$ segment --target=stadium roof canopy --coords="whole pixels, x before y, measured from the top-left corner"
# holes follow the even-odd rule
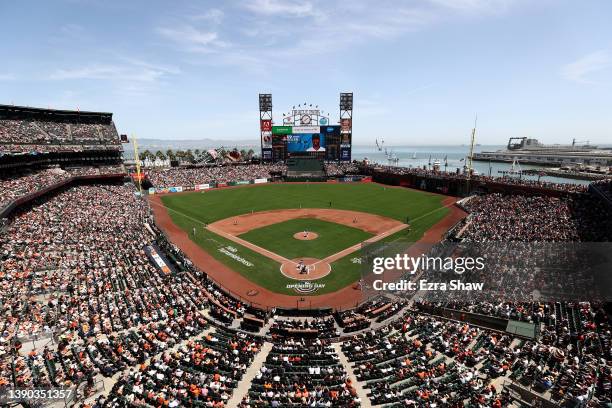
[[[11,119],[16,120],[29,118],[44,121],[67,121],[81,123],[93,123],[110,124],[112,121],[112,113],[104,112],[97,112],[74,110],[62,110],[50,109],[22,106],[8,105],[0,104],[0,119]]]

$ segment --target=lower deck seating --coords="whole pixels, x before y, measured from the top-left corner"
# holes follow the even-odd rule
[[[332,346],[318,340],[313,341],[299,340],[286,340],[279,343],[275,343],[265,362],[251,385],[249,392],[240,405],[242,407],[264,407],[271,406],[294,407],[323,407],[327,406],[350,407],[360,406],[360,402],[350,381]]]

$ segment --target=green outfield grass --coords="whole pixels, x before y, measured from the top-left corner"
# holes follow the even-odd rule
[[[176,225],[186,231],[192,239],[215,258],[262,287],[279,293],[296,294],[293,290],[285,288],[288,283],[295,282],[281,275],[279,263],[204,229],[203,224],[254,211],[299,208],[330,208],[330,201],[332,208],[365,212],[385,216],[404,222],[409,218],[411,227],[410,231],[404,230],[384,239],[384,241],[398,241],[415,242],[432,226],[443,218],[449,211],[441,205],[444,197],[415,190],[387,187],[373,183],[324,183],[298,184],[286,183],[234,188],[162,196],[162,201]],[[326,285],[318,294],[334,292],[358,280],[360,276],[360,269],[354,258],[360,255],[356,252],[332,263],[332,273],[317,281]],[[293,232],[289,238],[285,235],[279,238],[294,245]],[[307,254],[289,256],[264,246],[284,256],[293,258],[303,256],[321,257]],[[338,249],[329,249],[334,253],[353,244],[348,244]],[[233,250],[233,256],[227,255],[227,246]],[[197,232],[194,238],[191,230],[195,227]],[[340,228],[349,227],[332,224]]]
[[[289,259],[304,257],[323,259],[344,249],[359,243],[374,235],[362,230],[335,223],[312,218],[298,218],[259,228],[250,231],[239,236],[241,238]],[[313,240],[298,240],[293,237],[294,233],[308,231],[317,233],[318,237]]]

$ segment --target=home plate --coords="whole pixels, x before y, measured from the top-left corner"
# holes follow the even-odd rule
[[[315,258],[296,258],[291,261],[282,263],[280,269],[281,273],[287,277],[296,280],[317,280],[327,275],[331,272],[331,268],[330,264]]]

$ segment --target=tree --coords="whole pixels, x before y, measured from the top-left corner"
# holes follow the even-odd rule
[[[248,160],[250,160],[254,158],[252,157],[256,154],[255,153],[253,149],[249,149],[247,153]]]
[[[160,150],[158,150],[155,155],[154,157],[158,159],[163,161],[166,160],[166,155]]]
[[[192,164],[195,163],[195,157],[191,149],[187,149],[184,156],[185,160]]]
[[[149,151],[148,149],[138,155],[141,161],[148,159],[154,158],[155,157],[150,150]]]
[[[172,149],[168,149],[166,152],[166,157],[170,160],[176,160],[176,155]]]

